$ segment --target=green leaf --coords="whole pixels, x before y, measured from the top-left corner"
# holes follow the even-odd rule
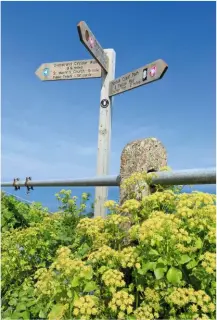
[[[80,298],[80,296],[76,293],[78,292],[74,291],[74,297],[73,302],[74,302]]]
[[[79,250],[79,254],[84,255],[87,253],[89,253],[87,252],[91,249],[90,248],[85,242],[80,248]]]
[[[29,311],[25,311],[22,313],[20,313],[20,316],[25,320],[30,320],[30,312]]]
[[[148,255],[155,256],[159,256],[159,254],[157,250],[151,248],[148,253],[150,254]]]
[[[199,249],[202,248],[203,244],[202,240],[200,238],[197,238],[196,242],[195,240],[195,247]]]
[[[171,267],[167,273],[167,280],[174,285],[179,283],[182,278],[182,273],[179,269],[172,267]]]
[[[90,292],[96,289],[97,287],[96,283],[92,281],[90,282],[88,282],[85,287],[84,290],[84,292]]]
[[[88,271],[83,271],[82,270],[81,275],[85,277],[85,279],[90,280],[92,279],[93,273],[91,269],[86,270]]]
[[[67,290],[67,296],[70,298],[72,298],[72,292],[69,290]]]
[[[103,266],[98,269],[98,273],[102,274],[103,273],[109,268],[105,266]]]
[[[163,265],[166,266],[168,265],[168,262],[161,257],[157,260],[158,263]],[[157,266],[158,266],[158,265],[157,264]]]
[[[17,300],[13,298],[9,301],[9,305],[14,306],[17,304]]]
[[[17,311],[22,311],[26,310],[26,304],[20,303],[18,305],[17,303],[16,310]]]
[[[190,261],[191,260],[191,256],[190,258],[187,254],[182,254],[184,255],[181,255],[179,259],[178,258],[178,262],[181,264],[184,264]]]
[[[158,280],[164,277],[164,275],[166,271],[166,269],[164,268],[156,268],[154,271],[155,276],[157,280]]]
[[[19,312],[15,312],[17,311],[13,312],[12,316],[11,314],[11,319],[16,320],[20,319],[21,317],[21,313]]]
[[[54,305],[51,311],[48,316],[48,319],[51,320],[57,319],[61,319],[65,312],[65,306],[61,304],[57,304],[55,305]]]
[[[142,268],[137,271],[140,275],[144,275],[148,272],[147,271],[151,270],[152,271],[154,270],[156,266],[156,262],[147,262],[149,263],[142,264]]]
[[[192,269],[196,266],[197,266],[198,263],[195,259],[191,261],[186,265],[187,269]]]
[[[145,264],[144,263],[142,267],[147,270],[152,270],[153,271],[156,265],[156,262],[149,262]]]
[[[36,250],[32,248],[29,252],[30,255],[35,255]]]
[[[31,300],[25,305],[28,307],[30,307],[36,304],[36,301],[35,300],[31,301]]]
[[[74,288],[79,286],[79,279],[80,281],[79,277],[74,277],[71,282],[71,286]]]
[[[39,317],[42,318],[46,318],[46,314],[41,310],[39,313]]]

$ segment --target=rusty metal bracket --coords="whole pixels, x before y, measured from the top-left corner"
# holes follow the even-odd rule
[[[15,189],[15,191],[20,190],[20,186],[16,183],[21,179],[17,178],[14,178],[13,182],[13,186]]]
[[[27,194],[31,193],[30,192],[30,190],[34,190],[33,186],[30,186],[28,185],[29,181],[33,180],[30,178],[32,177],[26,177],[25,184],[25,185],[27,189]]]

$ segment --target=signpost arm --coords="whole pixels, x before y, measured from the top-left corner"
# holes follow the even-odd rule
[[[110,148],[111,135],[112,115],[112,99],[114,98],[109,97],[109,87],[110,81],[114,80],[115,74],[115,68],[116,54],[113,49],[105,49],[105,51],[109,60],[107,73],[102,69],[102,83],[100,101],[99,129],[98,132],[98,143],[97,166],[97,175],[100,176],[109,175]],[[107,199],[108,193],[108,187],[96,187],[95,194],[95,198],[94,217],[100,216],[104,218],[106,214],[106,210],[104,207],[104,203]]]

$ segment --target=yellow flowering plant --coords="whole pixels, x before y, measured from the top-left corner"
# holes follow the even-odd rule
[[[2,247],[2,319],[34,319],[63,320],[122,319],[126,320],[155,319],[215,319],[216,286],[216,199],[214,195],[199,192],[183,193],[180,188],[156,186],[154,194],[143,196],[143,189],[150,185],[154,174],[137,173],[124,181],[123,187],[127,189],[129,199],[120,205],[113,201],[107,201],[104,206],[110,210],[105,220],[99,217],[93,219],[83,216],[89,196],[83,193],[80,207],[70,192],[63,190],[56,196],[61,203],[59,212],[51,216],[45,212],[35,211],[28,223],[22,223],[22,214],[16,216],[17,222],[11,218],[11,207],[5,198],[4,206],[5,214],[10,210],[8,217],[8,226],[3,230]],[[18,202],[19,210],[23,209]],[[138,191],[139,196],[134,193]]]

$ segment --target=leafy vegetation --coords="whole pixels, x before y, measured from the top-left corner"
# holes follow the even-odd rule
[[[158,187],[156,192],[146,197],[142,196],[142,181],[148,178],[143,174],[135,174],[125,182],[124,186],[128,192],[128,200],[121,205],[109,200],[104,204],[110,212],[106,219],[98,218],[91,219],[85,216],[88,195],[83,194],[81,203],[77,205],[77,197],[72,197],[70,191],[62,190],[56,196],[60,203],[60,212],[50,215],[39,205],[28,206],[2,194],[2,319],[9,319],[122,319],[187,319],[215,319],[216,265],[216,213],[215,196],[200,192],[182,193],[172,187],[165,189]],[[139,186],[135,195],[135,185]]]

